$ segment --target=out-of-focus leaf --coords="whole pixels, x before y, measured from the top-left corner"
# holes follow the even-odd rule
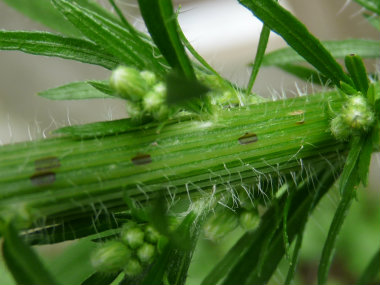
[[[379,31],[380,31],[380,16],[378,15],[372,15],[365,13],[363,15],[373,27]]]
[[[288,11],[282,7],[275,1],[249,0],[238,0],[246,7],[267,26],[282,37],[295,51],[303,57],[318,70],[327,77],[333,81],[333,83],[339,86],[341,81],[351,84],[351,80],[349,78],[343,71],[340,65],[335,60],[329,52],[321,43],[318,39],[313,36],[301,22]]]
[[[373,130],[371,133],[367,135],[366,139],[361,151],[358,163],[358,169],[360,180],[363,184],[365,186],[369,185],[368,184],[369,167],[370,167],[371,156],[373,149]]]
[[[90,258],[92,252],[96,247],[95,243],[87,239],[83,239],[78,241],[71,245],[67,248],[57,257],[48,263],[47,265],[53,275],[61,284],[79,285],[90,276],[94,273],[95,268],[91,265]]]
[[[107,274],[99,272],[97,272],[93,274],[80,284],[83,285],[95,285],[99,284],[104,285],[108,285],[110,284],[118,277],[119,273],[109,273]]]
[[[343,59],[347,54],[355,54],[359,55],[363,58],[375,58],[380,57],[380,41],[375,40],[355,39],[347,39],[349,40],[333,41],[323,41],[322,43],[324,46],[331,54],[335,58],[339,58]],[[303,62],[306,61],[292,49],[288,47],[289,48],[283,48],[266,54],[263,60],[263,65],[266,66],[274,65],[291,64]]]
[[[379,16],[380,14],[380,2],[376,0],[353,0],[356,2],[360,5],[367,9],[368,10],[377,13]]]
[[[348,71],[351,76],[352,79],[357,90],[361,92],[364,95],[368,94],[367,93],[368,87],[369,86],[367,74],[364,64],[360,56],[354,54],[350,54],[345,57],[345,64]]]
[[[148,0],[138,0],[139,6],[145,23],[152,38],[171,67],[175,69],[182,74],[189,80],[195,80],[194,70],[182,44],[177,29],[177,25],[176,16],[173,11],[172,0],[166,0],[154,1]]]
[[[108,69],[114,69],[118,64],[118,59],[107,52],[103,49],[91,42],[83,39],[71,38],[44,32],[12,31],[0,31],[0,50],[18,50],[23,52],[32,54],[57,57],[74,60],[86,63],[98,65],[102,66]]]
[[[299,65],[293,64],[285,64],[281,65],[278,65],[278,67],[287,72],[303,80],[310,82],[314,84],[318,84],[330,86],[332,82],[326,77],[323,74],[319,73],[313,69]]]
[[[38,95],[48,99],[55,100],[72,100],[95,99],[114,99],[118,97],[109,94],[110,89],[106,81],[84,81],[82,82],[74,82],[61,86],[54,88],[49,89],[38,93]],[[101,92],[100,90],[104,91],[106,92]]]
[[[378,284],[380,280],[379,274],[380,272],[380,248],[374,255],[367,265],[359,279],[357,283],[357,284],[361,285],[374,284]]]
[[[32,285],[37,284],[46,284],[48,285],[59,284],[52,275],[46,268],[32,248],[25,243],[20,237],[17,231],[14,227],[11,222],[3,222],[0,227],[4,241],[2,247],[3,256],[9,270],[18,284]]]

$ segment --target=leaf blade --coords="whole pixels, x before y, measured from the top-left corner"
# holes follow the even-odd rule
[[[118,64],[119,60],[98,46],[86,40],[75,38],[66,37],[45,32],[10,31],[0,31],[0,50],[16,50],[32,54],[57,57],[74,60],[86,63],[103,66],[108,69],[114,69]]]
[[[319,40],[312,35],[302,23],[289,12],[274,1],[244,0],[238,0],[245,6],[257,17],[261,20],[273,31],[279,34],[290,46],[307,60],[311,64],[322,73],[333,81],[339,87],[341,81],[351,84],[350,79],[346,76],[341,67],[334,59],[330,53],[326,50]]]

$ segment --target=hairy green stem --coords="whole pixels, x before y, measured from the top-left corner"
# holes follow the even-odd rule
[[[190,120],[167,125],[158,133],[157,128],[142,129],[115,136],[85,140],[81,140],[64,137],[4,146],[0,148],[0,217],[17,217],[28,223],[42,217],[47,219],[82,213],[92,213],[105,208],[126,207],[122,198],[125,192],[132,198],[144,202],[159,193],[167,195],[175,202],[177,195],[186,195],[190,201],[198,196],[226,193],[238,199],[239,191],[249,192],[252,197],[266,191],[263,185],[270,185],[284,175],[308,170],[315,164],[328,160],[333,164],[341,152],[346,150],[346,145],[335,140],[331,135],[329,129],[330,116],[329,109],[339,110],[345,98],[335,91],[311,96],[306,96],[279,101],[263,103],[242,108],[218,110],[213,116],[203,120]]]

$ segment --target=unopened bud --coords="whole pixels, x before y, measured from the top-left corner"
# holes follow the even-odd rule
[[[155,248],[152,244],[146,243],[144,243],[137,251],[137,256],[142,263],[150,263],[150,262],[153,258],[155,254]]]
[[[160,235],[156,229],[149,225],[145,228],[145,240],[153,244],[155,244],[157,243],[160,236]]]
[[[153,72],[149,71],[141,71],[140,74],[144,79],[149,86],[154,86],[157,82],[157,78],[155,74]]]
[[[110,80],[110,86],[121,96],[125,98],[129,99],[133,101],[140,101],[144,94],[148,91],[149,87],[145,79],[141,76],[139,71],[133,68],[122,66],[118,66],[112,73]]]
[[[251,210],[245,210],[240,214],[239,219],[240,226],[244,229],[248,231],[250,231],[256,228],[259,223],[260,219],[259,215],[257,210],[253,209]]]
[[[135,258],[130,258],[128,262],[124,269],[125,274],[131,277],[138,275],[142,272],[142,267],[139,261]]]
[[[213,215],[209,217],[204,226],[205,236],[211,240],[215,241],[221,238],[236,228],[238,224],[238,219],[237,215],[229,210],[224,210],[217,212]]]
[[[102,272],[116,272],[124,268],[128,261],[131,255],[131,251],[128,249],[126,245],[119,241],[108,241],[95,250],[91,258],[91,262],[95,269]]]
[[[144,233],[140,228],[136,227],[132,228],[128,228],[126,229],[124,228],[122,229],[120,237],[122,241],[126,243],[130,248],[135,249],[141,246],[144,242]]]
[[[367,101],[364,97],[360,95],[349,97],[349,98],[343,108],[342,116],[345,122],[353,129],[367,131],[371,127],[374,122],[374,114],[370,106]]]

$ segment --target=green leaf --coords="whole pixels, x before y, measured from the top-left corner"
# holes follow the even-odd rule
[[[32,285],[37,284],[46,284],[48,285],[59,284],[47,270],[37,255],[30,246],[27,245],[19,236],[18,232],[10,222],[5,222],[1,225],[1,230],[4,240],[2,247],[3,256],[8,268],[18,284],[28,284]]]
[[[363,13],[363,15],[373,27],[379,31],[380,31],[380,16],[376,15],[372,15],[365,13]]]
[[[81,36],[80,32],[57,11],[53,5],[50,0],[2,0],[10,6],[32,19],[43,24],[48,27],[63,34],[74,36]],[[104,17],[114,21],[117,21],[116,17],[111,13],[92,0],[73,0],[80,5],[98,13]]]
[[[325,48],[329,51],[334,58],[344,58],[348,54],[355,54],[359,55],[363,58],[375,58],[380,57],[380,41],[375,40],[355,39],[347,39],[349,40],[333,41],[323,41],[322,43]],[[265,66],[278,65],[300,63],[305,61],[297,52],[290,48],[283,48],[266,54],[263,60],[263,65]]]
[[[274,1],[250,0],[238,0],[266,25],[272,30],[277,33],[299,54],[323,74],[339,86],[341,81],[351,84],[350,80],[339,65],[318,39],[313,36],[302,23],[289,12]]]
[[[132,34],[122,26],[100,15],[93,11],[84,8],[76,4],[77,3],[64,0],[52,0],[57,8],[77,29],[81,31],[83,35],[103,48],[118,58],[123,64],[135,67],[140,70],[147,69],[153,70],[159,75],[163,76],[165,68],[161,59],[155,57],[153,53],[154,49],[148,41],[144,41],[134,33]]]
[[[54,88],[49,89],[38,93],[38,95],[48,99],[55,100],[72,100],[95,99],[99,99],[109,98],[114,99],[118,97],[107,94],[106,92],[111,91],[108,86],[107,81],[83,81],[78,82],[74,82],[61,86]],[[102,92],[99,90],[106,91]]]
[[[350,180],[350,177],[354,177],[357,172],[356,166],[357,167],[358,165],[358,161],[362,148],[365,143],[365,138],[361,137],[354,137],[351,144],[350,150],[346,159],[345,166],[341,175],[340,178],[339,186],[340,194],[343,195],[346,188],[350,189],[350,183],[352,183],[352,180]]]
[[[199,201],[195,202],[196,206],[186,216],[182,222],[174,232],[164,250],[155,261],[150,268],[142,283],[140,284],[164,284],[164,277],[166,277],[169,283],[174,285],[185,284],[188,270],[193,253],[194,252],[196,243],[198,239],[201,227],[207,215],[209,207],[208,202],[210,201]]]
[[[333,258],[335,246],[337,238],[355,195],[355,188],[359,181],[359,174],[356,170],[358,165],[358,159],[365,141],[365,137],[354,137],[346,161],[342,174],[340,177],[339,189],[342,196],[329,229],[328,235],[323,248],[318,270],[318,284],[322,285],[326,283],[330,266]]]
[[[348,71],[350,75],[357,90],[361,92],[362,94],[366,96],[369,84],[366,70],[363,62],[360,56],[354,54],[350,54],[345,57],[345,64]]]
[[[0,50],[18,50],[27,53],[39,55],[59,57],[102,66],[109,69],[115,68],[119,63],[118,59],[107,52],[103,49],[91,42],[86,40],[66,37],[45,32],[12,31],[0,31]]]
[[[379,16],[380,12],[380,2],[377,0],[353,0],[356,2],[360,5],[367,9],[368,10],[377,13]]]
[[[291,282],[294,276],[294,272],[295,273],[298,261],[298,257],[300,252],[300,249],[302,244],[303,234],[303,229],[302,232],[299,233],[296,238],[296,243],[293,252],[292,258],[290,262],[290,267],[289,267],[285,282],[284,283],[285,285],[289,285]]]
[[[90,257],[93,251],[96,247],[96,244],[88,239],[83,239],[77,241],[73,244],[68,247],[57,257],[50,261],[47,265],[53,275],[61,284],[79,285],[87,278],[93,274],[95,270],[90,261]]]
[[[247,94],[250,94],[254,84],[256,78],[262,63],[266,49],[270,33],[270,28],[268,27],[264,24],[261,31],[259,42],[257,49],[255,58],[249,81],[247,87]]]
[[[326,77],[322,74],[318,72],[313,69],[299,65],[293,64],[284,64],[276,66],[287,72],[303,80],[310,82],[314,84],[319,84],[327,86],[331,86],[331,81]]]
[[[371,156],[373,149],[373,134],[374,130],[369,134],[367,135],[363,146],[359,157],[358,165],[358,169],[360,180],[363,184],[365,186],[369,185],[368,184],[369,167],[370,167]]]
[[[182,44],[177,29],[177,25],[176,16],[173,11],[172,0],[166,0],[154,1],[148,0],[139,0],[138,2],[142,16],[152,38],[172,68],[183,74],[188,80],[194,80],[195,78],[194,70]]]
[[[361,285],[374,284],[378,284],[379,280],[380,266],[380,248],[373,256],[370,261],[367,265],[359,279],[357,283],[357,284]]]
[[[50,28],[63,34],[74,36],[81,36],[80,32],[71,24],[55,9],[50,0],[32,0],[34,1],[26,0],[2,0],[7,4],[30,18]]]

